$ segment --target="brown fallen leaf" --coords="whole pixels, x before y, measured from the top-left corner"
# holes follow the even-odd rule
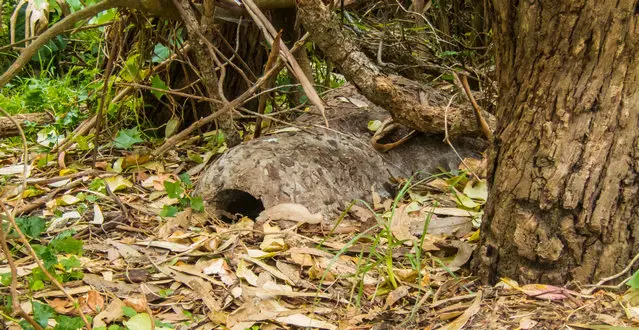
[[[300,204],[290,203],[284,203],[272,207],[261,212],[257,218],[255,223],[263,223],[269,220],[275,221],[280,220],[294,221],[300,223],[317,224],[321,223],[323,219],[322,213],[312,213],[304,206]]]
[[[105,326],[113,322],[121,320],[124,316],[123,311],[123,307],[126,306],[123,301],[115,297],[99,314],[94,317],[93,322],[93,328]]]
[[[483,292],[479,291],[476,296],[471,306],[462,313],[458,318],[442,327],[438,330],[458,330],[462,328],[469,320],[473,316],[480,310],[481,303],[482,297],[482,293]]]
[[[140,294],[134,294],[124,299],[124,303],[125,305],[135,310],[136,312],[140,313],[145,312],[147,311],[148,305],[146,299]]]

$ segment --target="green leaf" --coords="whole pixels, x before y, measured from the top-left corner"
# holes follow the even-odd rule
[[[2,284],[4,286],[9,286],[11,282],[11,273],[2,273],[4,274],[0,274],[0,284]]]
[[[120,73],[121,78],[127,82],[132,82],[140,80],[141,76],[140,69],[142,62],[140,54],[131,54],[126,60],[123,68]]]
[[[47,328],[48,320],[54,316],[55,312],[50,306],[41,303],[37,301],[33,300],[32,303],[33,313],[33,317],[36,322],[37,323],[44,328]]]
[[[81,262],[74,256],[69,257],[71,258],[64,259],[60,261],[60,264],[64,267],[65,271],[69,271],[73,268],[78,268],[82,266]]]
[[[639,270],[637,270],[632,276],[631,278],[626,284],[632,288],[635,289],[639,288]]]
[[[72,237],[66,237],[62,238],[57,238],[51,241],[50,245],[52,246],[55,251],[63,253],[76,254],[78,255],[81,254],[83,246],[83,241],[76,239]]]
[[[151,87],[163,90],[168,90],[168,86],[167,85],[159,76],[155,75],[151,78]],[[158,99],[162,99],[160,98],[166,94],[155,90],[151,90],[152,94]]]
[[[122,309],[124,315],[128,317],[132,317],[138,314],[137,313],[133,308],[132,308],[128,306],[123,306]]]
[[[84,327],[84,323],[82,319],[79,317],[71,317],[63,315],[58,315],[55,319],[57,323],[57,324],[54,328],[54,330],[75,330],[80,329]]]
[[[58,263],[58,260],[56,255],[52,249],[52,247],[48,246],[47,247],[37,244],[33,244],[32,247],[36,253],[37,256],[43,261],[45,268],[49,269],[50,268],[54,265]],[[36,270],[35,268],[32,272]]]
[[[160,214],[161,217],[175,217],[178,211],[178,208],[174,206],[168,205],[164,205]]]
[[[141,132],[136,127],[129,129],[124,129],[119,131],[114,141],[115,147],[119,149],[128,149],[132,146],[143,141],[141,137]]]
[[[186,172],[182,172],[184,173],[179,174],[180,181],[184,183],[188,186],[191,186],[192,184],[192,180],[191,182],[190,175]]]
[[[106,194],[106,190],[105,188],[106,184],[104,180],[102,179],[93,179],[89,184],[89,190],[96,192],[100,192],[101,193]]]
[[[204,209],[203,201],[202,197],[198,197],[200,196],[191,198],[190,202],[190,206],[194,211],[198,212],[202,212]]]
[[[160,43],[159,43],[154,46],[153,56],[152,57],[152,62],[155,63],[159,63],[169,58],[171,52],[169,48]]]
[[[381,127],[382,123],[380,120],[371,120],[373,121],[369,121],[367,127],[369,131],[375,132]]]
[[[16,222],[19,228],[23,233],[29,237],[34,238],[38,238],[41,234],[46,228],[46,223],[45,219],[35,216],[29,216],[25,217],[20,217],[16,218]]]
[[[477,181],[473,180],[468,181],[463,190],[464,195],[476,200],[486,201],[488,196],[488,189],[487,185],[486,180]]]
[[[93,23],[94,24],[98,25],[107,23],[112,21],[116,18],[117,10],[113,9],[109,9],[97,15],[97,17]]]
[[[180,198],[182,193],[183,193],[183,189],[181,186],[180,182],[176,181],[177,182],[164,181],[164,186],[167,193],[168,197],[173,198]]]

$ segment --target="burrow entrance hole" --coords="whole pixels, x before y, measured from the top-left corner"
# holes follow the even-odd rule
[[[230,222],[234,221],[227,215],[235,215],[239,214],[255,220],[260,213],[265,209],[261,200],[244,191],[235,189],[227,189],[219,192],[216,198],[215,205],[216,203],[216,209],[225,211],[229,214],[222,214],[221,216],[223,221]]]

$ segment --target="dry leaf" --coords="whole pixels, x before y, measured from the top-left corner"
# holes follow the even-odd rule
[[[268,220],[276,221],[281,220],[293,221],[303,223],[314,224],[318,224],[322,222],[323,216],[319,213],[312,214],[305,206],[299,204],[289,203],[283,203],[262,211],[256,220],[258,223],[262,223]]]

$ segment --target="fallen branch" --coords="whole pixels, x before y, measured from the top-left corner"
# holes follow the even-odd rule
[[[430,133],[443,134],[445,128],[444,105],[435,106],[421,103],[418,98],[411,95],[393,83],[391,79],[382,73],[378,66],[361,51],[351,36],[347,34],[346,30],[341,28],[337,18],[321,1],[311,0],[298,0],[299,19],[314,41],[331,61],[340,68],[341,73],[352,83],[357,87],[364,96],[377,105],[382,107],[389,111],[396,122],[418,131]],[[474,117],[472,108],[453,107],[448,110],[448,129],[451,136],[481,136],[483,132]],[[484,116],[490,125],[496,123],[492,115],[485,112]]]
[[[25,114],[20,114],[12,116],[15,121],[23,128],[27,123],[33,123],[37,125],[42,125],[54,122],[55,118],[51,114],[47,113],[29,113]],[[0,118],[0,138],[4,138],[19,135],[19,131],[12,121],[8,118],[4,118]]]

